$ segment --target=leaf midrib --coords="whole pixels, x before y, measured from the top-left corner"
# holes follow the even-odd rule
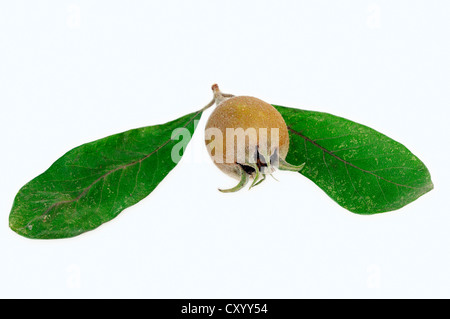
[[[327,149],[315,141],[306,136],[305,135],[289,126],[288,125],[288,130],[294,134],[299,136],[310,143],[319,148],[324,152],[335,158],[345,164],[363,172],[371,175],[379,179],[380,179],[397,186],[402,187],[413,189],[417,189],[419,190],[423,188],[424,187],[413,187],[413,186],[396,183],[376,174],[371,171],[369,171],[357,166],[352,163],[345,160],[337,155],[331,151]]]
[[[163,143],[150,153],[146,155],[142,158],[127,164],[122,165],[111,170],[107,172],[101,176],[84,189],[76,198],[69,200],[61,201],[54,203],[40,215],[30,220],[26,225],[21,228],[23,229],[28,228],[32,222],[33,222],[37,219],[41,219],[45,217],[52,209],[61,205],[73,203],[78,201],[82,198],[89,192],[91,188],[103,179],[116,172],[122,169],[125,169],[132,166],[138,164],[136,163],[141,163],[157,152],[173,140],[170,138]],[[182,126],[182,128],[186,128],[202,111],[201,109],[195,113],[193,117],[187,121],[185,125]]]

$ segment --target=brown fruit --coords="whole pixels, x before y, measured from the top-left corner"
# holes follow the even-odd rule
[[[241,181],[237,186],[231,189],[220,191],[227,192],[234,192],[245,186],[251,177],[254,180],[250,188],[258,184],[264,180],[267,174],[272,174],[275,166],[281,169],[299,171],[304,165],[294,166],[284,162],[289,149],[289,136],[286,124],[280,113],[271,105],[257,98],[248,96],[234,96],[221,93],[217,85],[213,85],[214,101],[217,106],[210,116],[206,125],[205,134],[205,141],[208,151],[216,166],[225,173]]]

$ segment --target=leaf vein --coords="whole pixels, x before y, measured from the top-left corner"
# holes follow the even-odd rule
[[[365,173],[372,175],[381,179],[389,183],[402,187],[414,189],[422,189],[419,187],[415,187],[408,185],[393,182],[383,177],[378,175],[371,171],[363,169],[345,160],[329,150],[319,144],[301,133],[301,132],[294,130],[292,127],[288,126],[289,131],[293,132],[292,133],[301,137],[312,144],[345,164],[350,166]]]
[[[99,181],[105,178],[119,170],[124,170],[127,168],[135,165],[142,162],[150,157],[154,154],[158,154],[158,151],[168,144],[173,139],[169,138],[163,143],[154,150],[145,156],[140,159],[134,161],[130,163],[119,166],[107,172],[101,176],[88,186],[76,197],[72,199],[68,200],[61,201],[54,203],[47,208],[43,213],[35,217],[29,221],[26,225],[22,227],[22,229],[27,228],[37,219],[43,219],[49,212],[55,208],[65,204],[69,204],[75,202],[77,202],[87,194],[91,188],[95,186]],[[203,110],[199,110],[186,122],[183,128],[187,127],[197,116],[203,112]],[[70,166],[75,166],[74,164]]]

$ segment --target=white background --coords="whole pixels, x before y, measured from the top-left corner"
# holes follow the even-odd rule
[[[0,297],[59,298],[433,298],[450,298],[449,128],[450,88],[450,5],[448,1],[376,1],[75,1],[29,1],[2,1],[0,5],[0,136],[1,140],[0,221]],[[133,128],[167,122],[203,107],[211,98],[210,86],[217,82],[225,93],[252,95],[274,104],[328,112],[368,125],[403,143],[429,167],[436,189],[399,211],[372,216],[357,216],[340,207],[311,182],[297,173],[276,172],[279,183],[271,179],[254,189],[233,194],[221,194],[216,188],[234,186],[235,181],[222,174],[210,161],[203,144],[203,129],[210,109],[205,114],[183,160],[148,198],[123,212],[119,217],[95,230],[75,238],[50,241],[24,239],[8,228],[8,217],[16,192],[72,147]]]

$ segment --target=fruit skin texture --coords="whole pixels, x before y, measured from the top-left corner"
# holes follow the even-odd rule
[[[253,155],[250,150],[261,147],[259,144],[261,140],[259,133],[259,129],[266,129],[267,135],[267,156],[273,155],[274,147],[278,145],[277,150],[279,157],[284,160],[289,150],[289,136],[287,127],[284,120],[279,112],[271,105],[257,98],[248,96],[235,96],[221,102],[211,114],[206,125],[206,131],[212,128],[216,128],[221,131],[223,140],[214,140],[214,143],[206,137],[205,141],[208,151],[216,166],[225,173],[239,180],[240,176],[238,168],[238,164],[247,164],[238,162],[237,154],[239,153],[239,148],[245,147],[246,159]],[[247,142],[243,145],[236,145],[234,150],[227,149],[226,137],[227,135],[227,128],[231,128],[235,129],[240,128],[246,130],[250,128],[254,128],[257,136],[257,145],[252,145]],[[279,141],[271,141],[271,129],[278,129]],[[234,153],[234,160],[227,163],[227,155],[230,151]],[[218,149],[222,148],[222,153],[218,156],[212,153],[214,147]]]

